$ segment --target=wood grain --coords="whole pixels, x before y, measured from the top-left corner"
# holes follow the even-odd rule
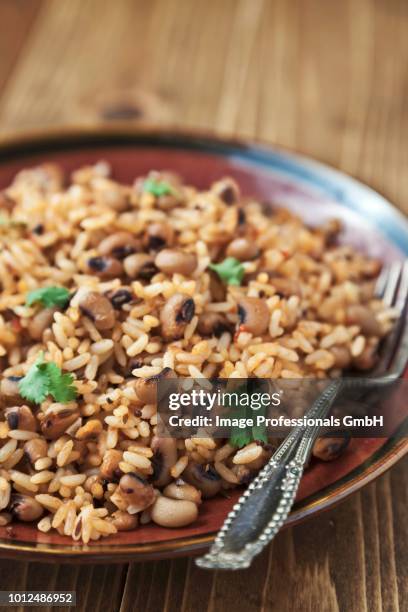
[[[9,76],[12,72],[19,55],[22,51],[29,36],[31,27],[41,7],[42,0],[31,0],[27,2],[24,0],[2,0],[0,4],[0,91],[3,89]]]
[[[137,0],[1,0],[0,13],[0,134],[63,124],[98,124],[106,119],[189,126],[262,139],[293,148],[334,165],[371,184],[408,213],[407,145],[408,111],[408,3],[404,0],[346,0],[337,3],[324,0]],[[387,474],[333,510],[280,534],[248,571],[233,573],[199,571],[190,558],[141,564],[91,567],[0,562],[1,589],[77,589],[79,610],[217,612],[221,609],[253,611],[394,612],[408,609],[408,460],[402,461]]]

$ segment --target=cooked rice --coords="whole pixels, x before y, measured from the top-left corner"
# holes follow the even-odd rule
[[[64,187],[61,170],[51,164],[20,172],[5,193],[14,204],[11,211],[5,208],[0,229],[0,358],[2,362],[0,440],[0,526],[9,524],[12,514],[25,520],[38,520],[38,529],[45,533],[53,529],[84,544],[126,528],[124,519],[146,525],[157,496],[170,481],[182,486],[195,464],[220,475],[220,488],[229,489],[255,474],[271,455],[272,446],[253,442],[238,450],[225,440],[212,440],[205,431],[191,439],[172,441],[167,477],[153,487],[156,465],[156,404],[137,397],[135,380],[157,375],[165,368],[171,368],[177,376],[197,379],[204,388],[209,377],[322,378],[341,374],[336,348],[345,351],[349,365],[369,369],[380,338],[390,330],[396,313],[373,296],[373,281],[381,269],[379,263],[332,240],[339,229],[334,223],[315,230],[305,226],[299,218],[279,208],[269,212],[256,200],[248,200],[242,209],[238,186],[227,178],[200,192],[171,175],[152,173],[149,179],[170,181],[174,194],[156,197],[141,190],[141,178],[132,186],[118,184],[109,177],[109,166],[102,162],[75,172],[68,187]],[[172,240],[170,245],[196,257],[194,272],[151,270],[151,278],[128,277],[115,259],[119,272],[111,278],[98,277],[99,246],[105,238],[129,231],[139,245],[135,252],[150,253],[146,241],[155,224],[163,224]],[[30,405],[35,427],[10,426],[3,410],[26,404],[10,387],[25,374],[40,353],[74,376],[78,398],[68,404],[45,400],[40,406]],[[245,238],[259,250],[256,257],[241,260],[246,273],[242,285],[215,289],[208,268],[210,261],[222,261],[228,247],[236,237]],[[168,338],[162,329],[166,322],[161,316],[165,304],[179,292],[194,300],[194,312],[178,338]],[[27,292],[49,285],[68,287],[71,297],[68,307],[45,311],[38,304],[26,306]],[[258,335],[240,323],[236,306],[243,296],[260,299],[266,306],[265,330]],[[81,306],[91,291],[108,297],[114,305],[114,319],[109,327],[100,327]],[[136,474],[147,500],[139,506],[121,481]],[[59,433],[45,438],[43,428],[47,420],[73,414]],[[201,332],[203,319],[210,314],[221,317],[225,325],[221,332]],[[350,306],[361,306],[360,319],[347,320]],[[42,443],[32,460],[27,448]],[[115,305],[115,294],[124,297],[124,302]],[[96,270],[90,269],[91,258],[96,258]],[[367,331],[366,316],[374,327]],[[223,193],[236,200],[232,206]]]

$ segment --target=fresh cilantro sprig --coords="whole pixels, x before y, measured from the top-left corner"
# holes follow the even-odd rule
[[[42,306],[47,308],[56,306],[63,309],[68,303],[70,298],[70,294],[69,290],[63,287],[53,286],[48,286],[34,290],[28,293],[26,300],[26,305],[31,306],[36,303],[40,303]]]
[[[268,442],[267,434],[265,425],[259,425],[249,426],[249,425],[244,428],[238,427],[232,427],[229,443],[234,447],[241,448],[254,441]],[[239,397],[242,392],[250,393],[250,389],[247,389],[246,385],[241,385],[236,391],[237,396],[237,401],[232,402],[229,407],[231,411],[230,416],[237,419],[253,418],[254,416],[253,412],[249,406],[240,405]],[[257,414],[264,413],[263,407]]]
[[[245,428],[233,427],[230,435],[229,442],[233,447],[241,448],[254,441],[260,441],[266,444],[268,441],[265,425],[246,426]],[[236,415],[237,418],[248,418],[251,416],[247,407],[244,407]]]
[[[157,180],[151,178],[144,180],[143,187],[143,191],[151,194],[158,197],[165,195],[173,194],[174,193],[173,189],[171,185],[165,181]]]
[[[62,403],[67,403],[75,399],[77,395],[77,391],[74,385],[74,378],[72,374],[63,374],[60,368],[53,362],[48,362],[44,361],[44,356],[41,352],[40,355],[24,377],[19,381],[19,392],[22,397],[34,403],[39,404],[45,400],[48,396],[52,396],[55,401]]]
[[[245,270],[241,262],[233,257],[228,257],[221,262],[217,264],[209,264],[209,268],[217,273],[221,280],[227,284],[239,286],[241,283],[244,276]]]

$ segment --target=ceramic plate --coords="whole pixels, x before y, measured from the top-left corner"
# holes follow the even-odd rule
[[[165,132],[152,130],[112,129],[71,131],[30,136],[4,141],[0,144],[0,188],[5,187],[19,169],[44,161],[59,162],[68,172],[79,166],[105,159],[111,164],[115,178],[126,183],[151,169],[169,169],[179,172],[186,181],[203,188],[222,176],[231,175],[239,182],[244,194],[256,196],[266,202],[276,202],[292,209],[312,224],[333,216],[341,218],[345,227],[344,240],[386,261],[406,257],[408,253],[408,221],[386,199],[366,186],[324,165],[287,151],[252,143],[227,140],[195,133]],[[236,492],[229,498],[218,498],[204,502],[197,522],[186,528],[172,530],[148,525],[131,532],[125,532],[86,546],[73,545],[70,539],[56,534],[41,534],[34,526],[18,524],[0,529],[0,556],[52,561],[114,562],[166,557],[201,552],[208,546],[240,493]],[[344,454],[335,462],[314,464],[304,475],[296,504],[286,524],[294,524],[331,506],[383,473],[408,451],[408,440],[401,427],[390,439],[355,439]]]

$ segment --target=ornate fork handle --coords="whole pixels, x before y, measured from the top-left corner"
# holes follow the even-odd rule
[[[253,481],[232,509],[217,536],[209,552],[195,561],[202,568],[218,569],[236,569],[249,567],[252,560],[274,537],[286,520],[293,505],[302,475],[314,443],[319,434],[321,427],[315,426],[297,426],[283,442],[263,469]],[[324,418],[328,413],[340,391],[346,386],[366,389],[379,388],[392,384],[398,377],[397,373],[374,379],[333,380],[315,401],[306,416],[310,418]]]
[[[274,536],[286,520],[294,501],[301,478],[314,441],[320,428],[299,426],[292,431],[234,506],[227,518],[208,554],[196,560],[198,566],[213,569],[235,569],[249,567],[252,560]],[[332,382],[315,401],[307,416],[319,418],[328,412],[343,385],[342,379]]]

